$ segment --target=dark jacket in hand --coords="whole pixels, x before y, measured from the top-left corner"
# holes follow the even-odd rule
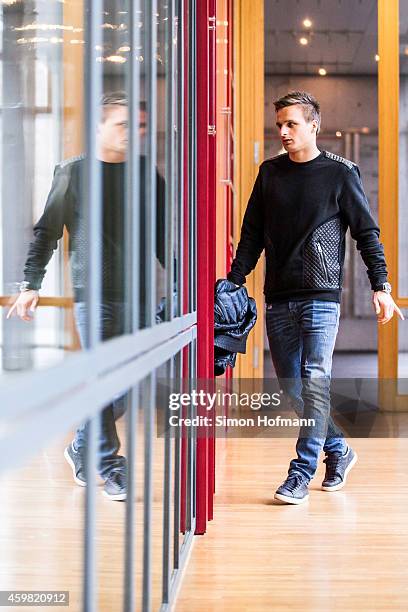
[[[224,373],[228,365],[234,368],[237,352],[246,353],[246,342],[250,331],[256,323],[257,313],[255,300],[249,297],[246,289],[243,285],[238,287],[233,283],[225,279],[221,279],[216,282],[215,289],[214,315],[215,347],[215,375],[220,375]]]

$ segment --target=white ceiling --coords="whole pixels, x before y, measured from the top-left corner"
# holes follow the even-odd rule
[[[270,74],[316,74],[319,67],[324,67],[328,74],[376,75],[377,71],[375,56],[377,52],[377,0],[265,0],[265,73]],[[401,0],[400,33],[401,50],[403,53],[403,43],[408,43],[408,0]],[[408,55],[401,54],[401,72],[408,73]],[[309,18],[313,24],[309,30],[302,25],[304,18]],[[309,44],[305,46],[298,44],[301,36],[308,36]]]

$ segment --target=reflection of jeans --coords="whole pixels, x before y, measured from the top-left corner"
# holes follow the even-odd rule
[[[309,481],[315,474],[320,453],[322,449],[327,453],[339,452],[344,453],[348,447],[341,432],[330,417],[330,383],[333,352],[339,324],[340,305],[334,302],[310,299],[266,305],[266,322],[268,339],[274,365],[281,387],[289,396],[298,415],[316,421],[316,429],[323,433],[317,437],[300,432],[296,447],[297,458],[291,461],[289,471],[301,472]]]
[[[100,432],[98,454],[98,468],[101,475],[105,479],[113,469],[126,467],[126,459],[118,454],[120,443],[116,429],[115,420],[124,413],[126,396],[121,396],[114,399],[112,403],[103,409],[100,414]],[[104,302],[100,307],[99,323],[100,327],[99,333],[102,340],[106,340],[121,335],[124,331],[124,303]],[[75,319],[82,346],[86,347],[87,306],[85,302],[77,302],[74,306]],[[78,428],[74,441],[75,449],[84,449],[86,442],[86,428],[85,424]]]

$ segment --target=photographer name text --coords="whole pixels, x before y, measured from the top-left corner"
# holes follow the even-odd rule
[[[227,417],[222,415],[218,415],[214,417],[208,416],[196,416],[192,418],[184,418],[177,415],[172,415],[169,419],[169,425],[172,427],[211,427],[214,425],[220,427],[301,427],[315,427],[315,419],[291,418],[282,417],[278,415],[272,418],[265,415],[258,415],[257,418],[249,417]]]

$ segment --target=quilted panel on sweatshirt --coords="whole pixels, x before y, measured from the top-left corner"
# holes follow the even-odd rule
[[[338,216],[326,222],[315,229],[305,243],[304,254],[304,286],[308,288],[336,289],[340,287],[341,268],[340,267],[340,247],[342,235],[342,231],[341,222]]]

